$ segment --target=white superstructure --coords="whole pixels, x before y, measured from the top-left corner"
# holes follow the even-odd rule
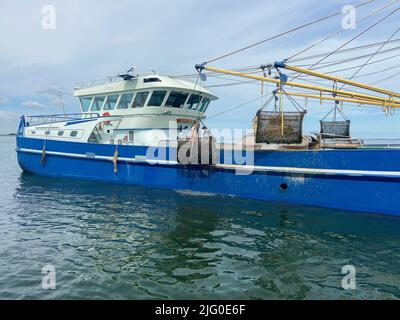
[[[190,129],[196,122],[202,119],[211,101],[218,98],[202,86],[200,82],[194,83],[172,77],[152,73],[134,76],[129,74],[113,77],[103,80],[78,83],[74,89],[74,96],[79,97],[81,113],[76,115],[56,116],[29,118],[25,132],[26,137],[33,137],[60,140],[110,144],[157,145],[160,140],[172,140],[170,128],[175,128],[179,131]]]

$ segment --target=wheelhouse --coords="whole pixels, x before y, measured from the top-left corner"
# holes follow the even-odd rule
[[[120,93],[111,93],[107,95],[101,94],[84,96],[80,97],[80,102],[81,112],[106,112],[124,110],[143,108],[156,108],[179,109],[184,109],[193,110],[201,113],[205,113],[211,101],[210,97],[199,92],[193,93],[189,91],[173,89],[151,89],[153,90],[141,91],[143,90]]]
[[[178,109],[180,114],[185,113],[189,115],[203,115],[207,110],[211,101],[217,98],[204,88],[198,85],[182,80],[175,78],[156,75],[157,76],[144,76],[135,78],[128,80],[117,81],[113,79],[104,80],[103,84],[91,86],[97,82],[78,84],[75,89],[75,96],[79,97],[81,110],[82,113],[97,112],[101,114],[105,113],[115,115],[143,112],[152,110],[159,113],[159,110],[176,112]]]

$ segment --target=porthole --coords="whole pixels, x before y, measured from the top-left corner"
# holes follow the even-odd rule
[[[288,189],[288,185],[285,183],[281,183],[280,188],[280,189],[284,191]]]

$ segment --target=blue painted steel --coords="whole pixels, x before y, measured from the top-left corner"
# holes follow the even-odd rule
[[[144,146],[112,145],[107,144],[85,143],[62,141],[36,139],[21,137],[17,137],[17,147],[22,148],[36,150],[42,150],[45,145],[46,151],[62,152],[63,153],[85,154],[90,153],[99,156],[109,156],[113,157],[115,151],[118,149],[119,157],[126,158],[133,158],[136,156],[147,156],[150,160],[159,158],[165,154],[166,156],[166,160],[176,160],[176,151],[168,148],[155,148],[153,152],[148,152],[149,148]],[[173,158],[169,157],[172,153],[175,157]],[[160,152],[164,153],[161,155],[158,153]]]
[[[41,163],[41,154],[22,152],[18,150],[18,162],[23,170],[40,175],[58,177],[69,177],[105,181],[115,183],[134,184],[151,187],[188,190],[238,196],[248,198],[334,208],[354,211],[378,213],[392,215],[400,215],[400,178],[385,175],[374,177],[363,175],[350,175],[343,173],[334,174],[292,173],[265,171],[257,171],[249,175],[236,175],[233,170],[208,166],[156,165],[118,161],[118,173],[114,173],[114,167],[112,161],[89,158],[74,158],[63,156],[46,154],[46,164]],[[400,150],[376,149],[358,149],[360,150],[281,151],[265,151],[255,152],[256,165],[283,166],[310,168],[368,170],[381,171],[400,171]],[[46,140],[46,152],[50,151],[79,154],[93,153],[97,155],[112,157],[116,147],[112,145],[103,145],[87,143],[66,142]],[[147,152],[147,147],[129,146],[118,146],[119,156],[130,158],[139,155],[144,156]],[[17,148],[43,150],[44,140],[17,137]]]
[[[259,166],[296,167],[305,168],[328,169],[357,170],[386,171],[400,171],[400,149],[389,149],[370,148],[366,149],[331,149],[321,150],[287,151],[265,150],[254,152],[254,163]],[[229,162],[224,159],[233,159],[233,163],[238,164],[235,159],[241,159],[241,152],[225,151],[221,153],[221,163]]]
[[[285,68],[286,65],[285,61],[279,62],[278,61],[274,63],[274,67],[277,68]]]
[[[286,74],[282,74],[282,72],[279,76],[280,80],[282,83],[286,83],[288,80],[288,76]]]

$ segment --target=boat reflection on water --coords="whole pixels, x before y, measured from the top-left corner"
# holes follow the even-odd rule
[[[14,272],[35,275],[44,263],[52,263],[56,266],[59,289],[49,293],[35,287],[23,297],[84,298],[168,298],[172,299],[221,298],[243,299],[298,298],[394,297],[398,295],[399,279],[398,274],[399,264],[394,257],[399,255],[398,240],[400,225],[396,219],[309,207],[298,207],[213,195],[171,191],[87,181],[48,178],[22,173],[15,191],[15,220],[17,227],[13,232],[16,239],[14,246],[21,247]],[[359,284],[364,290],[344,291],[341,287],[341,269],[346,263],[359,267],[362,274]],[[20,283],[20,291],[27,283]]]

